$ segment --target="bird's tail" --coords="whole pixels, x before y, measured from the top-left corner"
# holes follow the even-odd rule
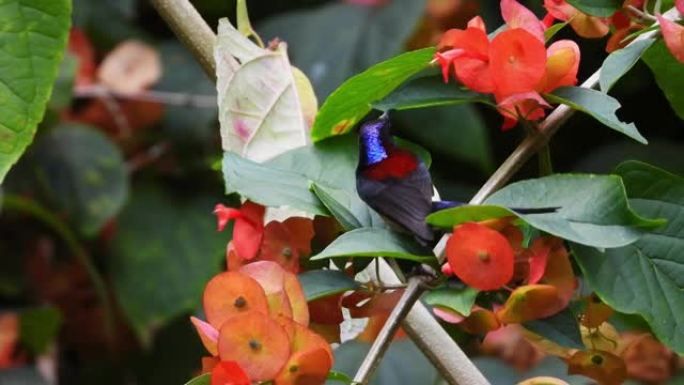
[[[508,208],[519,214],[543,214],[552,213],[558,211],[561,207],[546,207],[542,208]],[[436,201],[432,203],[432,211],[434,212],[446,209],[468,205],[467,203],[456,201]]]

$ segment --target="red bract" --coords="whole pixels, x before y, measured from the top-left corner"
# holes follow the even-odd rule
[[[493,82],[489,65],[489,41],[487,36],[485,30],[477,27],[469,27],[465,30],[453,29],[446,32],[440,41],[438,48],[439,50],[448,49],[447,51],[438,53],[436,57],[442,68],[443,75],[446,83],[451,68],[453,65],[457,78],[467,87],[475,91],[485,93],[489,93],[493,92],[495,88]]]
[[[684,0],[676,0],[676,4],[675,2],[676,7],[680,14],[684,16]]]
[[[513,275],[514,259],[514,253],[512,248],[505,237],[498,232],[476,223],[465,223],[455,228],[453,234],[447,242],[446,251],[448,261],[456,275],[468,285],[481,290],[496,290],[510,281]]]
[[[309,255],[311,252],[311,248],[310,244],[313,237],[313,221],[307,218],[293,217],[281,222],[272,221],[267,224],[264,231],[263,241],[259,253],[259,259],[272,261],[277,263],[286,270],[294,273],[298,273],[300,268],[299,263],[301,256]]]
[[[235,361],[224,361],[217,364],[213,369],[211,373],[211,385],[250,385],[251,382],[247,375]]]
[[[541,21],[537,19],[534,13],[520,4],[515,0],[501,0],[501,6],[502,16],[509,28],[513,29],[520,28],[525,30],[533,36],[537,38],[543,45],[545,27]]]
[[[661,16],[658,16],[658,20],[660,24],[663,37],[666,45],[672,54],[679,62],[684,63],[684,27],[672,21]]]
[[[214,211],[218,221],[218,230],[222,231],[230,220],[235,220],[235,225],[233,231],[233,242],[237,253],[242,259],[251,260],[257,255],[262,239],[264,231],[263,218],[265,211],[263,206],[247,201],[242,206],[240,209],[236,209],[227,207],[222,204],[217,204]]]

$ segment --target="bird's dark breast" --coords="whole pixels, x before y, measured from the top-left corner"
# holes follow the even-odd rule
[[[377,180],[364,175],[362,170],[357,171],[357,190],[360,197],[372,208],[381,215],[413,234],[424,244],[430,244],[434,239],[434,231],[425,223],[425,219],[432,211],[432,182],[428,171],[424,164],[419,163],[414,171],[402,178],[388,177],[382,180]]]

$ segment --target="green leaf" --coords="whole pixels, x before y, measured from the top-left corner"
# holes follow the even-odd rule
[[[359,288],[360,284],[352,278],[340,271],[334,270],[311,270],[298,275],[298,278],[303,288],[307,301],[312,301],[321,298],[341,293]]]
[[[426,48],[405,53],[373,66],[365,71],[347,80],[334,92],[328,97],[318,113],[311,134],[314,141],[318,141],[327,137],[348,132],[371,110],[371,104],[383,98],[409,78],[427,67],[435,54],[435,48]]]
[[[409,338],[404,340],[392,342],[374,374],[370,380],[369,385],[398,385],[435,384],[438,377],[437,371]],[[335,357],[333,370],[350,376],[356,373],[370,347],[369,343],[352,340],[344,343],[334,350]],[[335,381],[328,381],[325,385],[340,385]]]
[[[361,228],[344,233],[340,236],[319,254],[311,258],[311,260],[320,260],[330,258],[373,257],[385,257],[409,260],[417,262],[433,262],[435,257],[426,250],[418,246],[414,241],[407,237],[385,229],[371,228]]]
[[[216,231],[214,219],[210,213],[217,201],[216,197],[194,192],[191,199],[174,198],[163,191],[146,187],[133,190],[131,199],[119,217],[117,234],[113,242],[112,258],[108,258],[110,275],[118,302],[134,329],[144,342],[148,342],[151,328],[161,326],[174,317],[198,308],[203,287],[212,275],[218,272],[224,255],[227,236]]]
[[[548,318],[525,322],[522,326],[528,330],[544,338],[567,348],[578,349],[585,349],[577,320],[570,309],[566,309]]]
[[[475,303],[476,298],[479,292],[477,289],[466,286],[462,288],[455,288],[451,287],[439,288],[428,292],[423,299],[428,305],[441,307],[453,310],[466,317],[470,315],[472,308]]]
[[[310,180],[304,175],[295,171],[274,168],[267,165],[254,162],[244,158],[232,152],[225,152],[223,163],[223,171],[227,194],[237,193],[246,198],[262,205],[273,207],[287,206],[304,211],[311,214],[328,215],[328,211],[315,195],[309,188]]]
[[[327,377],[327,380],[332,381],[338,382],[342,382],[346,384],[353,385],[353,379],[344,373],[335,371],[330,371],[330,372]]]
[[[617,100],[602,92],[590,89],[579,87],[562,87],[549,94],[545,94],[545,97],[553,103],[565,104],[574,109],[585,113],[591,116],[608,127],[622,133],[631,138],[643,144],[647,144],[647,140],[640,134],[634,123],[625,123],[619,120],[615,113],[621,106]]]
[[[517,216],[514,212],[504,207],[489,205],[465,205],[458,207],[438,211],[428,216],[426,220],[428,224],[440,228],[449,229],[459,224],[467,222],[477,222],[485,220],[494,219],[512,216]]]
[[[51,342],[55,340],[63,321],[61,313],[56,308],[48,307],[43,308],[38,308],[23,310],[20,315],[20,342],[34,354],[38,355],[44,353]]]
[[[574,242],[597,247],[619,247],[632,243],[644,234],[645,230],[654,228],[663,224],[662,220],[646,219],[636,214],[628,204],[623,184],[618,176],[603,176],[587,174],[559,174],[551,176],[514,183],[495,193],[485,201],[485,206],[463,206],[437,212],[428,217],[428,223],[441,227],[450,228],[459,223],[516,215],[535,228]],[[545,208],[558,207],[557,211],[544,214],[519,214],[506,207],[525,208]],[[573,191],[583,193],[577,194],[568,193]]]
[[[544,32],[544,37],[546,42],[550,41],[557,33],[569,24],[569,22],[559,22],[561,23],[556,23],[554,24],[545,31]]]
[[[259,33],[267,40],[278,38],[288,43],[288,52],[293,61],[311,80],[319,100],[323,100],[347,79],[382,61],[404,52],[407,40],[413,35],[422,19],[426,6],[427,0],[394,0],[379,7],[371,7],[345,2],[327,2],[314,8],[284,13],[257,25]]]
[[[633,244],[622,248],[601,250],[574,245],[575,257],[589,284],[604,302],[621,313],[640,314],[648,323],[657,337],[665,344],[680,354],[684,353],[684,320],[681,316],[684,311],[684,228],[681,221],[684,216],[684,178],[640,162],[626,162],[617,167],[616,173],[623,177],[632,206],[642,215],[666,217],[668,221],[666,226],[650,232]]]
[[[446,85],[440,77],[422,77],[409,81],[404,85],[377,102],[373,103],[373,107],[382,111],[415,109],[436,106],[453,105],[478,102],[491,105],[495,105],[494,101],[491,97],[462,88],[452,83]]]
[[[0,41],[3,48],[0,57],[0,65],[3,69],[0,73],[0,126],[0,184],[10,168],[19,158],[33,139],[38,123],[42,120],[66,45],[70,25],[71,5],[70,0],[5,0],[0,8],[0,23],[3,27],[0,33]]]
[[[602,17],[609,17],[622,7],[622,0],[567,0],[567,2],[585,14]]]
[[[186,385],[210,385],[211,381],[211,375],[210,373],[206,373],[196,377],[185,384]]]
[[[71,124],[58,127],[38,139],[32,158],[35,163],[35,172],[43,190],[51,200],[55,202],[60,209],[65,211],[77,226],[81,233],[90,236],[97,234],[110,219],[117,215],[127,200],[129,187],[128,172],[124,163],[123,155],[117,145],[101,132],[86,126]]]
[[[661,39],[655,44],[644,54],[643,59],[650,68],[654,75],[658,85],[663,92],[673,109],[680,119],[684,119],[684,66],[674,58]]]
[[[600,87],[602,92],[607,93],[619,79],[627,73],[638,61],[644,53],[656,40],[655,38],[650,38],[637,41],[626,47],[613,52],[605,59],[601,68],[600,75]]]
[[[313,183],[312,190],[330,212],[340,223],[345,230],[351,230],[362,227],[372,227],[373,223],[382,223],[382,220],[363,202],[350,192],[344,190],[331,188]]]
[[[446,161],[463,161],[479,167],[483,172],[487,174],[493,170],[494,163],[488,128],[486,123],[475,106],[462,104],[407,110],[393,113],[392,117],[399,123],[400,134],[430,150],[431,153]]]

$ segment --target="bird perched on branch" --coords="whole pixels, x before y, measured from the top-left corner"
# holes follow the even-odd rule
[[[418,242],[425,246],[432,245],[435,240],[435,232],[425,221],[426,217],[434,211],[462,205],[465,203],[450,201],[432,201],[433,191],[432,179],[425,164],[417,155],[406,149],[398,147],[393,140],[390,130],[390,122],[387,112],[379,118],[365,123],[359,128],[359,159],[356,171],[356,187],[360,198],[373,209],[393,224],[413,235]],[[553,212],[559,208],[532,208],[528,209],[511,209],[521,214],[539,214]]]
[[[425,164],[414,153],[396,146],[390,132],[390,121],[386,112],[378,119],[363,124],[359,131],[359,161],[356,172],[356,181],[357,191],[361,199],[378,213],[410,233],[422,244],[427,245],[433,243],[435,236],[433,229],[425,223],[425,218],[432,212],[432,203],[433,187],[431,177]]]

